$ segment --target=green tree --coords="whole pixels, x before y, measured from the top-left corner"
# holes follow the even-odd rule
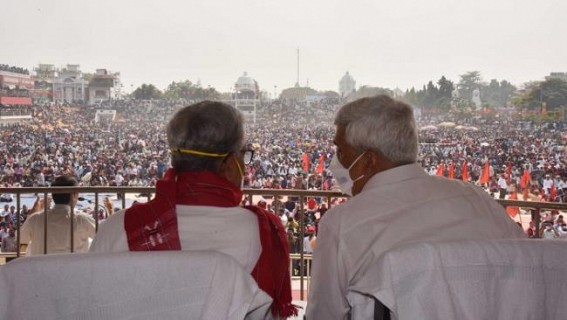
[[[418,105],[417,95],[416,91],[414,87],[410,88],[412,89],[406,90],[406,91],[403,98],[401,99],[405,102],[411,105]]]
[[[135,99],[141,100],[158,99],[162,98],[163,94],[161,91],[152,84],[143,84],[139,87],[132,93]]]
[[[451,106],[452,94],[454,90],[454,86],[453,82],[445,78],[443,75],[437,82],[438,86],[437,104],[440,108],[444,110],[448,110]]]
[[[480,91],[481,91],[482,101],[488,105],[494,107],[506,107],[513,94],[516,92],[516,87],[507,81],[503,80],[499,82],[497,79],[492,79],[488,85],[482,85]]]
[[[357,91],[355,91],[348,95],[347,100],[349,102],[362,98],[367,97],[384,94],[384,95],[393,96],[393,94],[392,90],[378,87],[365,86],[361,86]]]
[[[469,105],[473,103],[471,101],[472,97],[472,92],[476,89],[481,89],[481,83],[482,79],[479,71],[470,71],[460,76],[460,80],[458,84],[459,96],[466,101],[467,101]],[[482,98],[482,91],[481,93],[481,100]]]
[[[437,107],[438,93],[438,88],[434,85],[432,81],[429,81],[426,87],[425,88],[423,95],[423,99],[421,103],[424,107],[433,108]]]
[[[169,84],[165,92],[165,97],[172,99],[201,100],[218,100],[221,95],[216,89],[212,87],[204,88],[201,87],[200,83],[194,84],[189,80],[184,81],[176,82]]]
[[[534,82],[526,84],[523,93],[514,101],[519,107],[530,110],[541,111],[544,103],[545,103],[547,111],[555,111],[567,106],[567,82],[559,79],[551,79],[541,82]]]
[[[540,87],[542,91],[542,99],[546,104],[548,110],[555,110],[563,106],[567,106],[567,82],[559,79],[550,79],[541,83]]]

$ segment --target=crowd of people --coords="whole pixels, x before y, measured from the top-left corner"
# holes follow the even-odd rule
[[[33,121],[1,128],[0,148],[0,175],[3,186],[47,186],[55,176],[65,173],[74,174],[84,185],[109,185],[152,186],[168,167],[169,159],[163,128],[164,124],[174,111],[191,102],[162,100],[148,101],[114,101],[98,106],[72,105],[33,106]],[[429,130],[421,130],[418,161],[427,171],[438,174],[442,164],[442,175],[448,176],[452,166],[452,177],[461,179],[466,165],[470,182],[477,183],[486,160],[490,164],[493,177],[506,172],[508,184],[518,184],[525,170],[530,172],[532,180],[532,193],[537,190],[550,201],[561,201],[567,169],[563,159],[564,124],[560,122],[541,126],[511,120],[503,117],[500,121],[468,120],[466,129],[451,127],[432,128],[432,123],[439,123],[443,119],[423,119],[420,125]],[[328,190],[334,187],[328,167],[334,153],[332,142],[333,128],[332,117],[340,103],[301,103],[276,101],[259,109],[256,122],[247,121],[248,142],[255,150],[254,161],[246,170],[245,187],[253,188],[300,189]],[[112,109],[118,112],[113,122],[93,122],[97,109]],[[551,177],[556,189],[556,198],[549,199],[549,186],[543,188],[547,174]]]
[[[9,186],[66,186],[87,185],[143,185],[156,187],[154,199],[115,212],[102,222],[96,235],[93,217],[79,214],[84,223],[71,224],[77,231],[70,235],[83,238],[75,245],[79,252],[111,252],[177,250],[216,250],[232,256],[254,279],[260,288],[272,298],[271,314],[281,319],[298,314],[292,302],[290,275],[303,269],[289,262],[289,253],[303,249],[305,253],[313,253],[312,280],[306,314],[309,319],[344,318],[351,310],[345,299],[349,286],[365,282],[376,257],[389,250],[405,244],[432,241],[523,239],[526,235],[493,198],[517,197],[518,192],[535,201],[563,201],[562,194],[566,186],[561,123],[537,125],[515,122],[505,114],[497,119],[471,118],[457,125],[458,119],[423,119],[417,126],[412,107],[383,94],[341,105],[331,101],[304,103],[277,101],[261,108],[255,122],[248,121],[245,128],[242,115],[231,106],[220,102],[206,101],[186,106],[183,101],[121,102],[95,106],[34,106],[32,122],[2,128],[3,184]],[[253,204],[243,200],[242,188],[339,190],[352,198],[329,209],[317,197],[307,197],[301,205],[295,197],[272,197],[270,205],[263,200]],[[37,199],[35,206],[23,215],[21,241],[32,245],[30,254],[42,253],[44,237],[33,238],[44,230],[40,213],[50,205]],[[554,211],[545,216],[539,237],[550,239],[567,235],[566,225],[560,212]],[[79,193],[53,195],[56,206],[47,212],[66,219],[79,198]],[[3,247],[13,245],[14,227],[21,223],[12,208],[6,206],[2,215]],[[70,238],[63,236],[53,248],[66,253]],[[114,119],[95,116],[100,109],[116,110]],[[306,214],[298,214],[302,205]],[[55,234],[67,234],[63,228]]]
[[[175,111],[195,101],[175,100],[154,100],[150,101],[122,100],[92,105],[36,105],[31,107],[32,121],[0,127],[0,181],[3,187],[31,186],[49,186],[56,176],[65,174],[75,176],[81,186],[154,186],[169,167],[171,156],[167,146],[164,126]],[[495,194],[502,190],[503,177],[505,197],[511,197],[517,191],[520,195],[517,199],[563,202],[567,189],[567,169],[564,157],[565,124],[561,122],[538,124],[511,120],[510,113],[503,113],[497,118],[470,117],[463,121],[449,116],[419,119],[419,150],[417,161],[430,175],[442,175],[464,180],[480,185]],[[340,190],[328,167],[334,155],[333,137],[335,130],[332,119],[342,102],[334,99],[315,102],[279,101],[265,102],[258,110],[255,123],[250,118],[246,122],[247,143],[254,151],[252,162],[246,166],[243,187],[257,189],[265,188],[284,189]],[[95,121],[95,113],[101,109],[117,111],[113,121]],[[479,180],[488,162],[491,181],[480,184]],[[529,172],[529,185],[521,184],[525,171]],[[289,218],[282,208],[271,206],[272,210]]]

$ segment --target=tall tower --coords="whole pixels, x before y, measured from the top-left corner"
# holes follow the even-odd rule
[[[297,48],[297,75],[295,87],[299,87],[299,48]]]

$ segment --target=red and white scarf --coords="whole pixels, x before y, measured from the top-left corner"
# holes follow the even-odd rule
[[[176,204],[195,206],[237,207],[242,199],[242,191],[228,180],[210,171],[176,173],[172,168],[166,172],[164,179],[158,181],[156,187],[156,197],[147,203],[135,205],[125,211],[124,225],[127,236],[130,251],[181,250],[176,213],[175,208]],[[297,315],[297,308],[292,304],[290,275],[289,270],[289,248],[286,234],[279,217],[257,206],[246,206],[245,208],[255,213],[258,219],[260,239],[262,247],[262,251],[251,275],[257,281],[259,287],[272,297],[273,301],[271,308],[272,314],[285,318],[290,316]]]

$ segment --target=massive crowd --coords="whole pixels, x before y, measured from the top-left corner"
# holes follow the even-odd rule
[[[68,174],[76,176],[82,186],[153,186],[169,166],[170,157],[166,142],[164,126],[175,111],[193,101],[175,100],[143,101],[127,100],[94,105],[37,105],[32,107],[33,119],[26,123],[0,127],[0,180],[3,186],[48,186],[57,175]],[[561,122],[538,124],[527,122],[513,121],[508,113],[503,113],[497,118],[468,117],[465,121],[446,116],[420,119],[420,149],[418,161],[430,174],[440,174],[461,180],[465,166],[470,183],[477,183],[487,161],[490,166],[491,181],[483,186],[497,193],[499,176],[505,177],[508,196],[517,190],[521,197],[521,180],[525,170],[530,172],[531,183],[524,195],[532,200],[562,201],[567,187],[567,172],[564,154],[565,124]],[[248,142],[255,151],[253,163],[247,167],[244,188],[338,190],[327,167],[334,154],[333,141],[334,131],[333,118],[341,102],[334,99],[318,102],[275,101],[266,104],[258,110],[255,124],[248,119],[246,131]],[[117,112],[114,121],[94,121],[98,109],[111,109]]]
[[[83,185],[121,185],[152,186],[170,164],[163,126],[174,111],[191,102],[161,100],[157,101],[119,101],[95,106],[75,105],[33,106],[33,121],[2,127],[0,146],[0,180],[4,186],[36,186],[49,185],[53,177],[65,173],[72,174],[81,180]],[[455,178],[461,179],[465,161],[471,181],[476,183],[487,160],[491,166],[491,174],[508,173],[508,182],[518,183],[525,169],[531,173],[533,188],[542,191],[546,175],[550,175],[559,194],[562,177],[567,177],[566,164],[564,160],[564,123],[560,122],[537,126],[533,123],[513,121],[504,115],[497,122],[484,119],[467,119],[467,123],[460,123],[454,119],[421,119],[419,163],[427,170],[437,174],[442,163],[447,177],[449,168],[453,165]],[[248,121],[247,130],[248,141],[255,150],[254,163],[247,168],[245,187],[266,188],[330,189],[334,186],[327,167],[334,153],[332,140],[334,133],[333,117],[336,109],[340,105],[338,101],[305,103],[276,101],[260,109],[255,123]],[[97,109],[112,109],[118,112],[113,122],[94,122]]]

